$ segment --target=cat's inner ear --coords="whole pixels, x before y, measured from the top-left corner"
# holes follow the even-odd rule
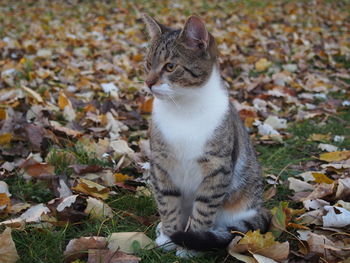
[[[167,27],[166,27],[158,22],[153,18],[149,16],[150,15],[144,13],[142,16],[142,18],[145,24],[146,24],[147,30],[152,41],[155,39],[159,38],[163,33],[168,30]]]
[[[208,47],[209,43],[209,34],[206,28],[204,23],[199,17],[195,16],[190,16],[187,20],[183,29],[180,35],[180,40],[184,41],[185,45],[192,49],[205,49]]]

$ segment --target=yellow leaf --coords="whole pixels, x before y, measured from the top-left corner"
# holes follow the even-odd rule
[[[346,159],[350,158],[350,151],[335,151],[337,152],[332,152],[321,154],[319,158],[320,160],[330,162],[346,160]]]
[[[65,94],[62,92],[60,92],[58,99],[58,105],[61,110],[65,110],[64,109],[68,104],[69,106],[69,101]]]
[[[250,250],[254,253],[257,251],[267,247],[272,246],[275,242],[273,234],[270,232],[265,233],[267,234],[262,234],[261,235],[260,230],[254,231],[249,230],[239,243],[240,244],[246,244],[250,246]]]
[[[115,182],[123,182],[127,180],[132,180],[133,178],[133,177],[119,173],[117,173],[113,176],[115,176]]]
[[[26,61],[26,57],[25,59],[24,57],[20,59],[19,63],[22,64],[26,63],[27,59]]]
[[[3,120],[7,119],[7,113],[5,109],[0,109],[0,120]]]
[[[255,67],[257,71],[261,72],[264,71],[271,66],[271,62],[264,58],[259,59],[255,64]]]
[[[233,241],[229,244],[228,250],[230,254],[247,252],[247,251],[253,255],[258,254],[280,262],[287,258],[289,253],[289,244],[287,241],[282,243],[275,241],[273,234],[270,231],[265,234],[261,234],[259,229],[255,231],[248,231],[242,239],[238,243]]]
[[[10,143],[13,137],[12,134],[8,133],[3,133],[5,134],[0,134],[0,145],[4,145]]]
[[[312,173],[313,177],[315,178],[315,182],[320,183],[332,184],[334,181],[326,176],[325,174],[319,173]]]
[[[78,192],[79,192],[95,197],[103,199],[107,199],[109,195],[109,189],[101,185],[89,180],[83,179],[79,179],[79,180],[78,184],[74,187],[72,189]]]
[[[0,262],[3,263],[15,263],[19,258],[14,242],[11,235],[11,228],[7,227],[1,235],[0,233]]]

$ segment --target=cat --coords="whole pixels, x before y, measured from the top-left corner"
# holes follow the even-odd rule
[[[230,102],[228,94],[221,80],[218,62],[218,51],[214,38],[208,31],[203,21],[198,16],[190,16],[182,29],[176,30],[161,24],[144,13],[143,18],[150,36],[150,44],[145,61],[146,84],[154,96],[150,134],[151,156],[151,182],[161,220],[157,228],[156,244],[173,249],[178,246],[197,251],[202,251],[226,247],[235,235],[232,231],[244,232],[257,229],[266,232],[270,221],[270,213],[263,206],[263,180],[258,162],[248,134],[236,110]]]

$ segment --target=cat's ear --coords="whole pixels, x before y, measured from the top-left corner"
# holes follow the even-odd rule
[[[145,24],[146,24],[147,30],[152,41],[155,39],[159,38],[160,36],[168,30],[168,28],[161,24],[147,14],[145,12],[142,16],[142,18]]]
[[[206,28],[204,23],[199,17],[195,16],[190,16],[187,20],[183,29],[181,33],[180,34],[180,38],[183,42],[184,40],[185,45],[192,49],[205,49],[208,47],[209,43],[209,34]]]

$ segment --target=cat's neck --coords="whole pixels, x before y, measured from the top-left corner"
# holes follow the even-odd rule
[[[159,114],[159,111],[164,111],[178,115],[182,115],[187,116],[191,115],[204,114],[208,112],[217,112],[217,114],[224,113],[228,108],[229,100],[227,91],[223,85],[219,71],[215,66],[207,82],[201,87],[192,88],[192,89],[187,88],[183,88],[181,95],[168,100],[166,100],[155,98],[153,114]]]

